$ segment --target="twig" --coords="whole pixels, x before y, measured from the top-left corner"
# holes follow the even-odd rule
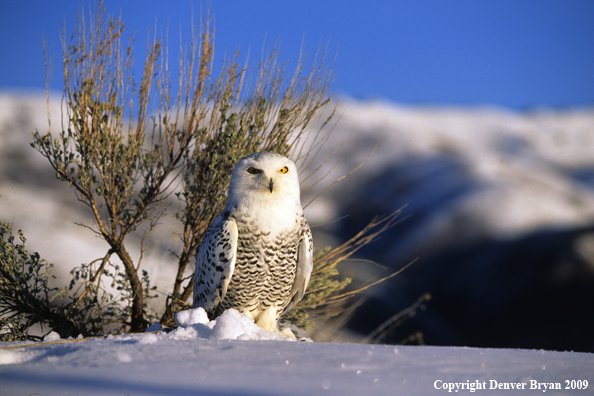
[[[93,276],[89,281],[89,285],[85,289],[82,294],[78,297],[74,304],[70,308],[66,316],[69,317],[72,312],[89,291],[91,286],[96,280],[104,270],[105,266],[113,252],[112,252],[111,248],[103,258],[100,266]]]
[[[373,331],[369,335],[359,342],[361,344],[367,344],[377,336],[382,334],[382,332],[392,324],[398,320],[415,312],[418,307],[426,301],[429,301],[431,297],[430,294],[426,293],[416,300],[412,305],[405,309],[397,313],[385,321]]]

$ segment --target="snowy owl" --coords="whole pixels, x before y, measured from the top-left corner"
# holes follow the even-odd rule
[[[203,307],[211,318],[219,316],[225,309],[234,308],[254,319],[255,323],[270,332],[278,330],[277,324],[281,315],[295,306],[302,298],[308,285],[313,264],[312,254],[313,250],[311,231],[304,217],[300,201],[300,193],[297,169],[293,161],[281,155],[270,152],[259,152],[246,157],[238,162],[232,173],[226,206],[208,228],[198,252],[194,281],[193,307]]]

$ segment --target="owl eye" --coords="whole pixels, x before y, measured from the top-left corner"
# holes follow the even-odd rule
[[[279,170],[279,173],[283,173],[283,174],[288,172],[288,170],[289,170],[287,166],[286,166]]]
[[[249,167],[247,170],[248,173],[255,175],[255,174],[259,174],[261,171],[262,170],[253,167]]]

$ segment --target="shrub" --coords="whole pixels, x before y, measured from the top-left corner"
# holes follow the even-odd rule
[[[10,225],[4,222],[0,222],[0,341],[10,341],[36,338],[28,333],[30,328],[35,325],[49,326],[62,334],[72,335],[77,332],[77,324],[67,318],[64,310],[51,304],[52,298],[56,297],[57,289],[49,286],[48,282],[53,266],[41,259],[38,253],[29,254],[25,247],[26,238],[20,229],[18,233],[20,243],[16,241]]]

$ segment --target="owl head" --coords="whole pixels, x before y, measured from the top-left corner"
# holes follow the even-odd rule
[[[284,204],[291,205],[296,204],[300,206],[300,192],[297,167],[293,161],[279,154],[271,152],[258,152],[241,159],[235,167],[232,173],[229,189],[228,202],[235,206],[242,204],[252,204],[256,201],[271,204]]]

